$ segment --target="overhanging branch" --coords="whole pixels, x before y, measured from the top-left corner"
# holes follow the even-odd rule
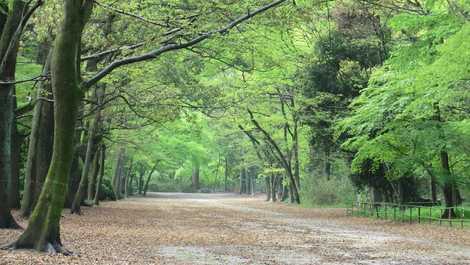
[[[238,25],[248,20],[257,15],[282,4],[289,0],[277,0],[254,11],[246,14],[234,20],[226,25],[226,26],[216,30],[200,34],[200,35],[186,42],[177,44],[168,44],[141,55],[124,58],[113,62],[94,75],[92,78],[82,83],[83,88],[89,88],[111,73],[115,69],[127,65],[154,59],[158,58],[161,54],[172,51],[187,48],[195,45],[217,34],[225,34]]]

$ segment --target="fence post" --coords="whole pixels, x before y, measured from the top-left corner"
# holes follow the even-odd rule
[[[410,209],[409,213],[410,211],[409,221],[411,225],[412,222],[412,212],[413,208],[411,205],[409,209]]]
[[[449,208],[448,212],[448,216],[449,226],[452,227],[452,218],[451,213],[454,208],[452,207],[450,208]]]
[[[432,207],[430,207],[429,210],[429,222],[431,225],[432,221]]]
[[[421,222],[421,217],[420,213],[421,211],[421,207],[418,207],[418,221],[419,225],[421,223],[420,220]]]
[[[387,203],[384,203],[385,217],[386,220],[388,218],[387,211]]]
[[[439,221],[439,225],[442,225],[442,216],[443,212],[442,214],[442,208],[440,208],[440,214]]]

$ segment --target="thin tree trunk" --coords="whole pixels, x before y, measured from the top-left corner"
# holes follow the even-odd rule
[[[138,189],[138,193],[139,195],[143,194],[144,180],[145,170],[144,172],[143,170],[139,172]]]
[[[266,201],[271,201],[272,193],[271,189],[272,190],[270,178],[271,177],[267,176],[265,178],[265,183],[266,191],[265,189],[266,194],[267,198],[266,196]]]
[[[132,174],[133,164],[133,160],[131,159],[128,170],[127,171],[123,180],[124,192],[124,197],[127,198],[129,194],[129,183],[130,175]]]
[[[192,179],[192,188],[193,192],[197,192],[199,189],[199,181],[200,167],[199,163],[196,158],[195,160],[197,161],[193,161]]]
[[[433,204],[436,204],[437,202],[437,183],[436,179],[434,175],[431,175],[431,184],[430,182],[431,190],[431,197]]]
[[[99,167],[100,167],[100,171],[96,186],[96,191],[94,197],[94,203],[95,205],[99,205],[99,197],[101,186],[102,180],[104,177],[105,169],[106,151],[106,147],[103,143],[101,146],[100,158],[101,160]]]
[[[87,190],[87,201],[91,202],[94,200],[94,196],[96,188],[96,184],[100,168],[99,167],[100,159],[100,155],[101,153],[98,146],[93,159],[93,164],[91,172],[89,175],[88,185]]]
[[[143,192],[143,196],[146,196],[151,178],[157,167],[158,163],[155,163],[153,167],[149,173],[145,184]]]
[[[225,162],[224,179],[224,192],[228,192],[228,160],[226,156],[225,158]]]
[[[80,70],[78,66],[82,31],[91,11],[93,1],[85,0],[68,0],[63,3],[65,14],[55,42],[52,64],[52,81],[55,101],[54,110],[55,117],[53,155],[49,171],[37,204],[32,213],[28,226],[16,242],[11,245],[12,248],[32,248],[40,251],[57,252],[64,252],[60,237],[60,219],[65,199],[69,173],[73,157],[74,148],[73,143],[79,101],[82,94],[79,85]]]
[[[113,183],[113,190],[115,194],[116,199],[120,199],[121,195],[120,194],[120,185],[121,179],[120,181],[122,171],[125,148],[120,148],[118,152],[118,155],[116,165],[115,172],[112,183]]]
[[[98,109],[95,114],[94,118],[90,125],[88,136],[87,146],[84,164],[83,170],[81,175],[80,182],[77,192],[75,194],[73,202],[71,208],[71,213],[81,214],[81,209],[80,207],[85,193],[86,185],[90,177],[90,169],[92,165],[93,158],[97,152],[97,136],[101,120],[101,111],[102,110]],[[101,102],[102,94],[100,86],[96,86],[92,98],[100,104]]]
[[[254,174],[250,174],[250,193],[253,197],[255,194],[255,189],[256,185],[255,187],[256,180]]]
[[[270,177],[271,187],[271,200],[274,202],[278,201],[277,200],[276,196],[277,192],[276,190],[277,188],[276,176],[273,174],[272,173]]]

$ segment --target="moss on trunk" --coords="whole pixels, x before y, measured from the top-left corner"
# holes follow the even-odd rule
[[[83,28],[91,12],[92,1],[86,0],[69,0],[63,2],[64,8],[64,17],[55,42],[54,51],[51,68],[55,104],[54,108],[54,115],[55,119],[53,153],[50,167],[43,188],[36,206],[33,211],[27,228],[15,243],[11,244],[11,248],[27,248],[42,251],[67,253],[63,250],[60,235],[60,220],[66,194],[70,167],[72,162],[74,148],[73,143],[75,124],[79,101],[82,95],[79,84],[78,54]]]

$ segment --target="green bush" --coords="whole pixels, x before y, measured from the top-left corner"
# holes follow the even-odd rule
[[[305,180],[302,184],[301,190],[301,194],[304,204],[308,206],[336,206],[349,205],[352,201],[354,197],[354,188],[352,184],[349,179],[345,177],[341,178],[337,177],[333,177],[328,180],[324,177],[316,177],[311,176]]]
[[[99,198],[101,200],[116,200],[116,197],[112,187],[111,180],[107,179],[103,179],[101,184]]]

